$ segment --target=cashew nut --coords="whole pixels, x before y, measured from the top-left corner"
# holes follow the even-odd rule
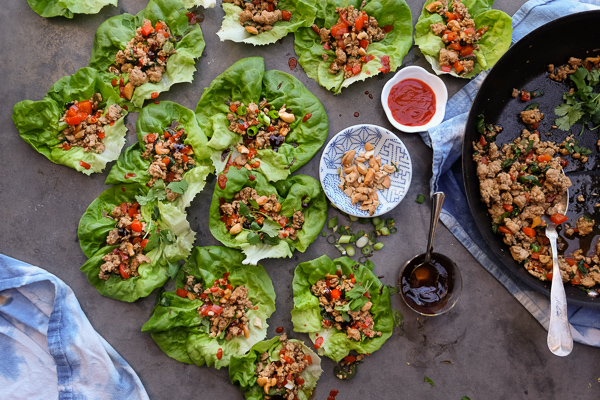
[[[259,33],[256,27],[249,25],[247,26],[245,26],[245,30],[250,33],[256,35]]]
[[[356,154],[356,150],[350,150],[346,152],[342,159],[342,165],[345,166],[349,166],[354,158],[354,157]]]
[[[154,149],[157,154],[165,154],[169,153],[169,150],[164,148],[162,142],[159,142],[155,144]]]
[[[264,377],[260,377],[256,379],[258,380],[256,381],[259,386],[263,387],[267,384],[268,380],[268,378]]]
[[[369,301],[368,302],[364,304],[361,308],[361,311],[365,312],[366,311],[370,310],[372,306],[372,303],[373,302]]]
[[[385,176],[382,183],[381,183],[385,188],[389,188],[391,185],[391,181],[389,177],[390,176]]]
[[[346,181],[349,183],[351,183],[356,182],[359,176],[359,175],[357,171],[355,171],[345,177]]]
[[[258,205],[263,205],[267,203],[268,201],[268,197],[266,196],[258,196],[260,197],[256,198],[256,201]]]
[[[384,164],[382,168],[386,173],[393,173],[395,172],[395,168],[393,166],[389,164]]]
[[[359,40],[367,39],[368,37],[368,36],[367,32],[363,31],[362,31],[358,33],[357,38]]]
[[[236,235],[242,231],[242,225],[239,223],[235,223],[237,224],[233,225],[229,232],[232,235]]]
[[[357,163],[357,167],[358,171],[361,175],[366,175],[366,174],[368,170],[366,166],[362,163]]]
[[[279,116],[284,122],[288,123],[292,123],[295,119],[295,118],[294,114],[290,113],[287,112],[283,106],[279,111]]]
[[[371,186],[373,182],[375,174],[375,171],[371,168],[370,168],[367,173],[364,180],[364,184],[367,186]]]
[[[437,11],[442,4],[441,1],[434,1],[425,7],[427,11],[432,12],[432,13]]]
[[[373,145],[368,142],[367,142],[364,147],[366,151],[370,151],[374,149]]]

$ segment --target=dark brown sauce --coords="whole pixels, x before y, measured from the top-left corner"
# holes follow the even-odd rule
[[[421,259],[416,259],[405,267],[400,279],[400,288],[405,300],[410,307],[419,312],[426,314],[435,314],[445,307],[449,298],[448,294],[452,292],[454,285],[454,279],[451,266],[446,266],[441,260],[437,260],[432,256],[430,262],[420,267],[412,274],[413,270],[421,261]]]

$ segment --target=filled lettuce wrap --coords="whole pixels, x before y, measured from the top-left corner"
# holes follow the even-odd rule
[[[239,0],[223,0],[222,5],[225,14],[221,28],[217,33],[221,41],[228,40],[256,45],[263,45],[273,43],[302,27],[308,27],[312,25],[315,18],[317,8],[315,0],[262,0],[258,3]]]
[[[332,260],[324,255],[316,259],[299,264],[295,271],[293,285],[294,308],[291,313],[294,331],[308,333],[320,355],[324,355],[338,362],[353,350],[361,354],[372,353],[380,348],[392,334],[394,323],[389,288],[383,285],[372,271],[365,266],[359,264],[347,257],[342,257]]]
[[[112,87],[110,74],[99,72],[92,68],[86,67],[69,76],[64,77],[57,81],[41,101],[24,100],[14,105],[12,119],[21,137],[35,149],[53,162],[71,167],[87,175],[102,171],[109,162],[117,159],[125,142],[126,129],[123,118],[128,112],[119,105],[118,92]]]
[[[310,28],[302,28],[295,32],[295,51],[299,58],[299,62],[309,77],[315,79],[320,85],[337,94],[344,88],[355,82],[383,73],[394,71],[402,64],[402,59],[408,52],[412,44],[412,19],[410,9],[404,0],[363,1],[359,0],[328,0],[319,3],[315,24]]]
[[[145,8],[134,16],[126,13],[110,18],[100,25],[96,33],[89,65],[101,71],[107,71],[117,75],[115,83],[119,88],[121,96],[130,101],[136,109],[140,109],[145,99],[156,98],[160,92],[168,91],[174,83],[192,82],[195,69],[195,60],[201,56],[205,44],[200,26],[196,24],[190,25],[184,4],[177,0],[150,0]]]
[[[89,259],[80,269],[85,273],[90,283],[103,295],[114,299],[131,302],[148,295],[156,288],[162,286],[170,277],[174,277],[179,266],[177,262],[184,259],[189,255],[196,235],[191,229],[184,212],[173,205],[157,202],[140,205],[136,200],[136,196],[145,191],[144,187],[138,184],[117,185],[106,190],[90,204],[79,223],[78,234],[81,249]]]
[[[200,127],[210,139],[208,145],[213,149],[212,160],[218,174],[229,165],[234,164],[259,171],[271,181],[284,179],[303,165],[321,148],[327,136],[329,127],[327,115],[320,101],[298,80],[292,76],[277,70],[265,71],[264,59],[255,57],[240,60],[215,79],[204,91],[196,108],[196,114]]]
[[[231,357],[244,354],[256,343],[265,338],[268,325],[266,321],[275,310],[275,292],[270,278],[262,266],[242,266],[244,256],[238,251],[219,246],[195,247],[187,263],[180,270],[176,278],[175,291],[162,293],[149,321],[144,324],[142,331],[151,333],[153,339],[166,354],[179,361],[200,366],[209,365],[218,368],[229,365]]]
[[[30,7],[39,15],[46,18],[60,16],[68,18],[73,18],[74,14],[97,14],[104,6],[109,5],[117,6],[117,0],[27,0]]]
[[[327,214],[327,202],[320,183],[311,177],[300,174],[271,185],[262,174],[242,168],[238,170],[234,167],[224,173],[220,174],[215,189],[210,209],[209,228],[214,237],[228,247],[241,249],[246,256],[243,264],[256,264],[260,259],[291,257],[295,249],[303,253],[315,239],[323,227]]]
[[[482,71],[490,69],[510,47],[512,36],[512,20],[510,16],[499,10],[491,10],[494,0],[427,0],[424,5],[415,28],[415,43],[432,66],[433,70],[438,74],[448,73],[454,76],[470,79]]]
[[[203,189],[207,175],[213,170],[210,158],[211,152],[207,146],[207,138],[199,127],[193,111],[170,101],[163,101],[158,104],[150,104],[143,108],[137,119],[137,129],[138,142],[125,150],[112,168],[106,180],[105,184],[138,183],[151,188],[145,199],[138,197],[138,202],[151,202],[155,200],[171,202],[181,209],[188,207],[195,196]]]
[[[231,382],[240,386],[247,400],[258,400],[275,398],[307,400],[311,395],[322,372],[320,359],[317,354],[297,339],[290,339],[284,334],[255,344],[246,355],[236,355],[232,357],[229,366],[229,376]]]

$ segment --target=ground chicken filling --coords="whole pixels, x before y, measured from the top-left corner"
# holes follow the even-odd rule
[[[524,129],[520,137],[499,149],[494,141],[501,128],[482,123],[484,131],[479,141],[473,143],[475,152],[473,158],[477,165],[477,173],[480,183],[481,198],[486,204],[492,219],[492,230],[503,236],[503,241],[509,246],[512,257],[518,262],[523,263],[529,273],[541,280],[552,280],[552,257],[550,243],[545,234],[545,223],[541,217],[545,214],[555,223],[561,224],[567,221],[567,217],[557,212],[557,206],[571,185],[571,180],[561,172],[568,163],[562,156],[570,154],[569,147],[575,142],[571,136],[559,145],[552,142],[541,142],[538,131]],[[569,257],[558,256],[563,281],[589,288],[600,282],[600,260],[598,256],[600,244],[596,244],[596,255],[585,256],[580,248]],[[590,234],[594,222],[585,217],[577,219],[577,231],[565,223],[565,235],[578,233],[582,235]],[[559,250],[562,242],[559,236]]]
[[[360,9],[350,6],[348,7],[336,8],[335,12],[339,15],[338,22],[329,29],[323,28],[313,25],[312,29],[319,35],[325,49],[334,51],[336,58],[330,65],[329,73],[336,74],[340,71],[344,71],[344,79],[357,75],[361,72],[363,63],[369,62],[376,57],[367,54],[368,45],[384,40],[386,31],[391,31],[391,27],[380,28],[376,19]],[[329,55],[323,54],[324,61],[329,61]],[[389,72],[389,64],[387,70],[381,72]]]
[[[165,71],[168,59],[171,55],[176,53],[173,43],[174,39],[169,28],[164,21],[157,21],[153,27],[151,21],[146,19],[141,27],[137,28],[134,38],[127,43],[125,50],[119,50],[115,57],[115,64],[109,68],[109,72],[114,72],[118,74],[124,73],[128,73],[129,82],[124,86],[122,95],[130,99],[133,93],[134,88],[142,85],[148,82],[156,83],[160,81]]]
[[[576,72],[578,68],[583,66],[585,68],[589,71],[592,69],[600,69],[600,56],[595,57],[588,57],[583,60],[579,59],[580,58],[571,57],[566,65],[560,66],[557,69],[554,64],[548,64],[548,70],[550,79],[560,82],[564,81],[568,76]]]
[[[264,352],[261,356],[260,362],[258,362],[255,373],[257,379],[256,383],[263,388],[265,394],[264,399],[269,399],[282,398],[286,400],[298,400],[298,393],[304,390],[305,381],[300,374],[312,363],[312,359],[310,355],[304,353],[300,343],[289,341],[285,333],[280,336],[280,340],[282,347],[278,354],[280,360],[276,361],[269,361],[270,356],[268,352]]]
[[[352,300],[347,294],[355,288],[356,284],[356,280],[351,273],[349,277],[342,275],[339,269],[336,275],[327,274],[324,279],[317,281],[311,288],[311,292],[318,297],[322,318],[321,325],[328,329],[332,327],[347,334],[347,338],[356,341],[360,341],[364,338],[371,338],[382,335],[382,332],[374,330],[374,320],[370,310],[373,304],[370,300],[366,302],[354,312],[351,307]],[[367,290],[362,296],[370,299],[370,294]]]
[[[279,0],[223,0],[223,3],[231,3],[244,9],[239,15],[239,22],[248,32],[255,35],[264,32],[272,30],[275,23],[282,20],[291,21],[292,14],[290,11],[277,9]]]
[[[102,141],[105,137],[105,129],[106,125],[112,126],[119,119],[123,117],[122,108],[116,104],[109,106],[106,110],[98,109],[99,105],[102,101],[102,97],[100,93],[95,93],[89,100],[69,102],[65,106],[65,112],[60,121],[68,124],[68,127],[62,131],[59,140],[63,141],[61,146],[64,151],[69,150],[73,147],[81,147],[84,152],[104,153],[105,145]]]
[[[143,158],[151,161],[148,171],[151,177],[150,181],[146,185],[151,188],[157,180],[162,180],[167,184],[174,182],[179,182],[183,180],[183,174],[189,170],[195,167],[196,164],[193,158],[194,153],[192,148],[184,143],[187,136],[184,127],[175,122],[172,127],[166,128],[162,134],[154,133],[148,134],[143,137],[146,151],[142,155]],[[181,195],[167,187],[165,188],[167,200],[172,201]]]
[[[186,297],[192,300],[197,299],[202,300],[204,304],[197,309],[200,318],[208,318],[210,323],[209,336],[212,337],[223,338],[228,341],[243,334],[245,338],[249,338],[249,333],[247,311],[254,307],[252,303],[248,298],[248,289],[243,285],[234,288],[228,281],[230,273],[225,273],[222,278],[216,280],[210,288],[202,290],[202,284],[192,275],[187,276],[187,281],[184,289],[178,289],[176,294],[182,297]],[[262,328],[262,323],[258,317],[254,322],[256,327]]]
[[[147,237],[150,236],[146,232],[146,222],[142,222],[142,217],[139,211],[139,204],[137,203],[123,203],[115,207],[110,213],[109,217],[117,221],[115,228],[110,231],[105,242],[110,246],[117,245],[119,246],[101,258],[104,262],[100,268],[99,278],[103,280],[108,280],[111,275],[120,275],[123,279],[127,279],[131,276],[138,277],[138,268],[143,263],[150,263],[151,259],[142,253],[148,241]]]
[[[276,152],[285,141],[286,137],[290,131],[290,124],[295,121],[295,117],[291,110],[284,104],[278,111],[264,99],[258,105],[252,102],[247,105],[238,101],[233,102],[228,106],[231,112],[227,114],[227,118],[230,123],[229,130],[240,135],[241,139],[236,148],[238,154],[233,160],[229,160],[228,165],[234,165],[238,167],[245,167],[249,170],[260,167],[260,161],[254,159],[258,150],[269,148]],[[229,152],[224,153],[225,158]]]
[[[458,74],[465,75],[473,71],[476,58],[474,51],[480,50],[477,43],[489,28],[488,25],[477,29],[474,21],[471,17],[466,6],[459,1],[453,1],[451,5],[453,11],[450,11],[448,6],[449,0],[440,0],[431,3],[425,7],[429,12],[438,13],[443,19],[445,24],[442,22],[430,25],[432,31],[436,36],[440,36],[446,47],[440,50],[439,62],[443,72],[450,72],[453,70]]]
[[[220,198],[220,205],[221,221],[225,223],[228,230],[231,235],[237,235],[244,229],[256,231],[263,229],[267,220],[278,224],[277,229],[278,239],[284,239],[297,240],[297,231],[302,229],[305,220],[303,211],[295,211],[291,220],[279,213],[282,207],[275,194],[267,196],[259,195],[255,189],[249,187],[245,187],[235,195],[231,203],[226,202],[224,198]],[[260,239],[265,240],[264,236]]]

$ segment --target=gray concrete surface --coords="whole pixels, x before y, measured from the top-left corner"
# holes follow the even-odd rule
[[[78,16],[72,20],[41,18],[31,11],[24,0],[4,1],[0,11],[0,32],[3,39],[0,96],[0,170],[0,252],[44,268],[58,276],[71,286],[92,324],[137,371],[151,398],[242,399],[241,392],[229,383],[227,371],[182,364],[164,355],[149,336],[139,331],[148,318],[155,300],[154,295],[129,305],[100,296],[78,269],[86,260],[78,246],[76,230],[79,219],[90,202],[103,191],[106,173],[88,177],[64,166],[54,165],[20,139],[11,119],[13,104],[24,99],[40,100],[56,80],[87,65],[95,30],[106,18],[124,12],[136,13],[146,5],[142,0],[120,0],[118,8],[106,8],[95,16]],[[445,228],[438,231],[436,248],[456,261],[462,271],[464,286],[462,297],[456,307],[446,315],[433,318],[420,317],[408,309],[396,295],[392,304],[404,313],[404,324],[380,350],[369,357],[353,381],[340,381],[332,375],[333,361],[323,360],[324,372],[316,390],[315,399],[324,400],[332,388],[341,391],[337,399],[460,399],[463,395],[474,399],[600,399],[600,350],[577,344],[569,358],[557,358],[546,347],[546,331],[498,282],[481,267]],[[220,41],[216,35],[223,13],[220,7],[206,11],[202,27],[207,43],[205,54],[196,64],[198,70],[193,83],[177,85],[158,100],[172,100],[194,109],[203,88],[232,63],[245,56],[264,56],[268,69],[279,69],[295,75],[322,101],[329,115],[331,137],[345,127],[361,122],[378,124],[391,129],[379,101],[381,90],[389,76],[376,77],[354,85],[336,97],[308,78],[300,67],[290,72],[287,59],[294,56],[292,35],[278,43],[260,48]],[[398,133],[412,155],[414,174],[413,181],[406,199],[390,214],[398,223],[399,232],[385,241],[386,247],[372,258],[386,284],[393,284],[402,263],[425,249],[430,207],[413,202],[419,193],[427,194],[431,171],[431,152],[417,135]],[[293,271],[297,264],[323,254],[335,257],[340,254],[320,236],[305,254],[296,253],[292,259],[268,260],[263,263],[274,282],[277,295],[277,310],[269,321],[268,336],[274,336],[276,327],[283,326],[292,337],[309,340],[306,335],[292,333],[289,312],[293,308],[291,286]],[[213,184],[209,184],[191,205],[188,217],[193,229],[198,232],[196,245],[215,245],[219,243],[209,233],[207,219]],[[512,15],[522,4],[522,0],[498,0],[494,6]],[[404,65],[429,66],[414,46],[404,60]],[[298,172],[317,177],[319,154]],[[128,144],[135,140],[134,130],[136,114],[127,117]],[[466,82],[445,77],[451,95]],[[409,0],[415,23],[424,0]],[[424,382],[425,375],[435,381],[435,388]]]

